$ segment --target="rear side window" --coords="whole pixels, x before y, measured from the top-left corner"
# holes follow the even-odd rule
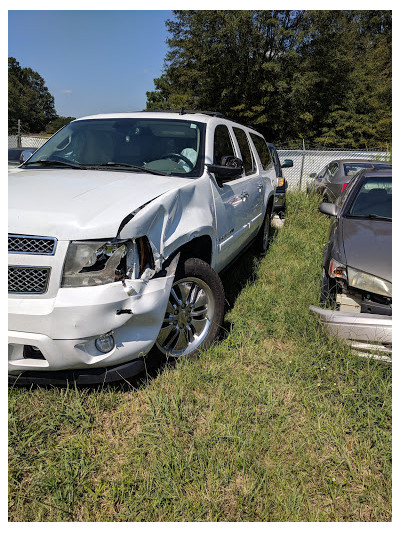
[[[330,175],[333,176],[336,172],[338,170],[339,166],[337,163],[333,163],[335,164],[330,165],[328,169]]]
[[[219,125],[215,128],[214,137],[214,164],[221,165],[222,158],[225,156],[236,156],[233,147],[232,142],[228,128],[224,125]]]
[[[244,166],[245,171],[245,175],[253,174],[256,170],[254,158],[252,154],[248,140],[245,131],[239,128],[234,127],[233,130],[237,139],[239,146]]]
[[[271,163],[271,155],[268,149],[268,147],[264,138],[254,134],[250,133],[250,135],[260,159],[263,169],[266,170],[270,167]]]

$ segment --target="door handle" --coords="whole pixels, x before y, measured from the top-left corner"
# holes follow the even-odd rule
[[[260,192],[262,192],[264,188],[264,184],[258,184],[258,192],[262,193]]]

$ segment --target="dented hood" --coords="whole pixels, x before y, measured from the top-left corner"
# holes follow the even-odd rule
[[[186,178],[158,176],[146,173],[65,169],[45,169],[41,170],[17,169],[9,173],[9,233],[48,236],[55,237],[60,240],[77,240],[115,237],[121,222],[128,214],[166,192],[184,185],[191,181]]]

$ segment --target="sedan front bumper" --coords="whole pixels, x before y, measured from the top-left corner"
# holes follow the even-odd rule
[[[361,346],[373,352],[387,353],[391,353],[392,335],[392,316],[363,313],[349,313],[327,309],[323,309],[315,306],[310,306],[310,310],[318,315],[322,323],[327,329],[329,333],[349,342],[354,348],[361,349]]]

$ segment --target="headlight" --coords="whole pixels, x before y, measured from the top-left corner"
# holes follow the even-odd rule
[[[353,287],[364,291],[386,296],[388,297],[392,297],[392,283],[383,279],[352,268],[348,266],[348,281],[349,285]]]
[[[332,278],[336,278],[347,279],[347,277],[346,266],[342,264],[334,259],[331,259],[329,266],[329,276]]]
[[[113,242],[107,241],[72,241],[69,246],[64,267],[62,283],[62,287],[75,287],[101,285],[114,282],[127,277],[136,277],[139,270],[139,260],[138,247],[134,241]]]

